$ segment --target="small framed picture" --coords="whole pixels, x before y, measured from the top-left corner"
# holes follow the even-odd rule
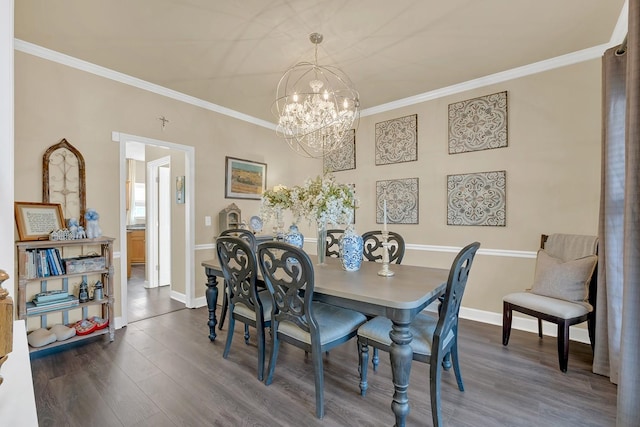
[[[65,228],[63,215],[61,205],[59,204],[27,202],[15,202],[15,217],[20,241],[37,240],[48,240],[51,232],[60,229]]]
[[[260,200],[266,188],[266,181],[267,165],[264,163],[230,157],[225,158],[226,163],[225,172],[225,198],[246,199],[253,199]]]
[[[185,202],[185,176],[177,176],[176,179],[176,203],[179,204],[184,204]]]

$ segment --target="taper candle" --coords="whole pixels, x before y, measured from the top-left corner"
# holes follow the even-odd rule
[[[386,199],[384,199],[383,204],[383,217],[384,231],[387,231],[387,204]]]

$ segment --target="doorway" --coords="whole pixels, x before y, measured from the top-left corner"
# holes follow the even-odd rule
[[[165,156],[173,160],[155,165],[153,179],[148,172],[148,159],[145,159],[143,170],[147,179],[155,183],[156,190],[146,184],[147,192],[156,196],[147,198],[146,213],[155,212],[154,219],[146,216],[145,227],[157,224],[157,228],[167,232],[158,234],[146,233],[145,254],[145,265],[132,265],[130,281],[127,277],[128,255],[127,243],[120,244],[121,286],[121,317],[116,318],[116,327],[126,326],[127,323],[178,309],[188,307],[194,307],[194,235],[193,230],[194,194],[194,185],[185,185],[184,205],[175,205],[172,189],[173,176],[178,173],[186,183],[194,182],[194,151],[193,147],[137,136],[114,132],[111,139],[120,143],[120,224],[120,242],[127,242],[127,212],[126,208],[127,180],[127,145],[134,145],[146,153],[154,153],[151,158],[157,160]],[[138,288],[143,288],[146,293],[145,299],[140,297]],[[158,207],[151,210],[150,203],[153,199]],[[164,269],[154,269],[155,265],[169,267]],[[133,315],[132,307],[141,315]],[[171,212],[175,213],[176,220],[172,220]]]

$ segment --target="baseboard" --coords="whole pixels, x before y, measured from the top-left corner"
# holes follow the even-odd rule
[[[170,293],[170,298],[179,302],[186,304],[186,296],[184,293],[180,293],[172,290]]]
[[[125,326],[123,321],[122,318],[123,317],[117,316],[119,317],[115,317],[115,319],[114,323],[115,329],[120,329],[124,326]]]
[[[207,306],[207,304],[206,297],[204,296],[200,297],[199,297],[194,300],[194,308],[198,308],[202,307]]]

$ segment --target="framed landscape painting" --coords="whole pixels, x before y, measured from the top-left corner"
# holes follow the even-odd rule
[[[242,159],[235,158],[226,156],[225,161],[225,198],[246,199],[253,199],[260,200],[263,192],[266,188],[266,181],[267,165],[264,163]]]

